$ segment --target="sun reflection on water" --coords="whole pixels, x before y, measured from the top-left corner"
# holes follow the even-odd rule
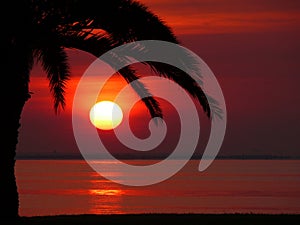
[[[89,213],[96,214],[106,214],[115,213],[119,214],[124,212],[122,209],[123,197],[127,195],[126,189],[122,189],[122,186],[111,182],[104,179],[100,176],[96,176],[95,173],[89,173],[91,179],[89,181],[89,186],[87,190],[87,194],[89,195]]]
[[[125,192],[121,190],[115,190],[111,189],[107,190],[103,189],[92,189],[88,191],[90,192],[89,193],[92,195],[102,195],[115,196],[119,196],[123,194]]]

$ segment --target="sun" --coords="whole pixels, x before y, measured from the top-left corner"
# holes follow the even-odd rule
[[[116,128],[122,121],[123,117],[123,113],[119,105],[111,101],[103,101],[96,103],[91,109],[89,114],[91,123],[97,128],[103,130],[110,130]]]

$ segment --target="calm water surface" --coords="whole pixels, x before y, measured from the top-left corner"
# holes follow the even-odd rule
[[[209,168],[201,173],[197,171],[199,160],[192,160],[178,173],[166,181],[154,185],[143,187],[136,187],[126,186],[114,183],[102,177],[96,172],[83,160],[17,160],[16,169],[17,180],[20,196],[20,216],[27,216],[67,214],[82,214],[139,213],[220,213],[295,213],[300,214],[300,160],[215,160]],[[110,171],[112,161],[99,161],[111,175],[122,177],[122,172]],[[156,161],[138,161],[134,160],[127,163],[140,164],[150,164]]]

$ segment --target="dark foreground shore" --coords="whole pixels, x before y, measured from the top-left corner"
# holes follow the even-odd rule
[[[220,224],[233,225],[237,224],[242,225],[264,225],[268,224],[273,225],[287,225],[300,224],[300,215],[294,215],[284,214],[276,215],[254,214],[125,214],[123,215],[67,215],[51,216],[29,217],[21,217],[15,221],[0,221],[1,224],[32,225],[74,225],[72,224],[79,225],[109,225],[114,224],[127,225],[156,225],[160,224],[169,225],[213,225]]]

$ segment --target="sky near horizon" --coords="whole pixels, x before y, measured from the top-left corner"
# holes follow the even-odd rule
[[[142,0],[149,8],[171,27],[183,45],[194,52],[207,63],[215,75],[223,91],[227,109],[227,128],[225,138],[219,155],[255,155],[300,156],[300,143],[299,139],[300,129],[300,94],[299,90],[300,78],[300,1],[262,0],[247,1],[231,0],[227,1],[217,0],[193,0],[189,1],[153,0]],[[95,58],[88,54],[77,50],[67,50],[70,61],[72,77],[67,89],[67,108],[59,114],[55,116],[46,78],[38,64],[34,67],[31,78],[30,89],[34,93],[32,97],[26,104],[22,115],[19,142],[17,148],[17,154],[21,156],[28,155],[51,155],[79,154],[72,132],[71,117],[72,101],[77,82],[85,71]],[[146,122],[149,117],[146,110],[140,107],[134,119],[139,126],[132,128],[138,136],[147,136]],[[112,132],[104,132],[104,136],[117,154],[121,146],[111,138]],[[155,154],[164,155],[169,153],[166,149],[170,146],[170,142],[164,142],[161,147],[163,151],[155,149]],[[117,78],[111,80],[111,87],[122,86],[122,80]],[[207,134],[204,129],[204,135],[199,146],[199,155],[205,143]],[[172,108],[169,104],[165,104],[166,110]],[[172,118],[169,122],[177,129]],[[177,135],[173,133],[169,138],[173,139]],[[207,123],[203,115],[201,122]]]

